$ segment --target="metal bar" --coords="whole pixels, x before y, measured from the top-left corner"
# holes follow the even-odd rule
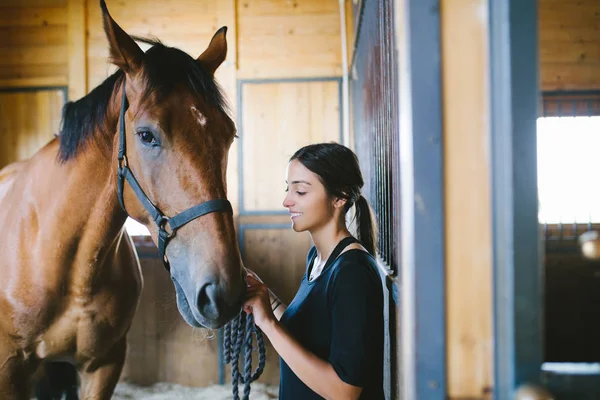
[[[406,365],[414,370],[405,372],[403,384],[409,388],[406,399],[445,399],[447,389],[446,366],[446,289],[444,230],[443,149],[443,120],[441,72],[441,26],[439,0],[407,0],[404,21],[395,20],[397,29],[403,27],[407,42],[408,52],[405,56],[409,66],[409,76],[399,76],[400,105],[401,119],[409,118],[400,124],[401,186],[402,219],[401,223],[402,245],[401,279],[402,283],[402,335],[409,335],[403,339],[403,346],[412,346],[412,350],[403,347],[403,357],[413,357]],[[415,327],[419,327],[414,334],[409,334]],[[403,2],[396,2],[396,7]]]
[[[512,0],[489,0],[491,86],[492,168],[492,198],[494,259],[494,301],[495,377],[494,398],[498,400],[513,399],[515,387],[525,382],[536,383],[540,381],[540,369],[543,361],[542,292],[541,263],[538,255],[540,247],[538,231],[536,119],[538,115],[537,5],[534,1]]]

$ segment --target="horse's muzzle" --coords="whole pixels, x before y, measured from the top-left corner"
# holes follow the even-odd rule
[[[246,294],[246,288],[242,281],[236,288],[228,288],[211,281],[206,282],[197,290],[195,295],[190,292],[186,293],[176,278],[172,278],[176,290],[178,310],[184,319],[190,326],[217,329],[221,327],[239,313]]]
[[[196,303],[198,311],[204,319],[212,322],[216,322],[219,326],[223,325],[235,316],[239,312],[245,293],[245,285],[240,285],[243,290],[237,289],[238,294],[226,287],[220,285],[215,282],[210,281],[201,286],[196,297]]]

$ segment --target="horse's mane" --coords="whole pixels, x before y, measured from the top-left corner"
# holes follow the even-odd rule
[[[222,91],[212,76],[201,67],[200,63],[179,49],[166,46],[156,39],[134,37],[135,40],[153,45],[146,51],[142,67],[146,90],[143,97],[147,98],[153,93],[158,101],[169,95],[174,88],[181,84],[187,87],[196,95],[201,97],[211,106],[217,107],[221,112],[229,114],[229,108]],[[87,95],[76,101],[66,103],[62,111],[61,127],[59,136],[60,144],[58,156],[62,163],[73,158],[92,140],[104,140],[109,146],[112,141],[111,131],[103,126],[106,119],[110,101],[114,91],[121,85],[125,75],[122,70],[118,70]]]

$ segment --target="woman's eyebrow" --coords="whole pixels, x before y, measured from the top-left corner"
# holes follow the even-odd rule
[[[303,180],[295,180],[297,181],[292,181],[291,184],[299,184],[303,183],[304,184],[310,185],[312,184],[308,182]],[[286,183],[288,183],[287,180]]]

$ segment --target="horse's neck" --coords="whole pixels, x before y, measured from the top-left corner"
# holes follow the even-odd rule
[[[80,290],[85,290],[92,276],[98,272],[94,269],[115,251],[126,217],[118,202],[114,166],[110,156],[97,146],[90,144],[74,158],[62,164],[56,162],[57,143],[44,153],[31,160],[33,171],[27,175],[33,177],[47,176],[51,183],[32,186],[30,190],[34,196],[39,220],[39,234],[47,240],[43,242],[52,255],[51,247],[56,250],[55,260],[70,270],[71,282],[77,283]]]

